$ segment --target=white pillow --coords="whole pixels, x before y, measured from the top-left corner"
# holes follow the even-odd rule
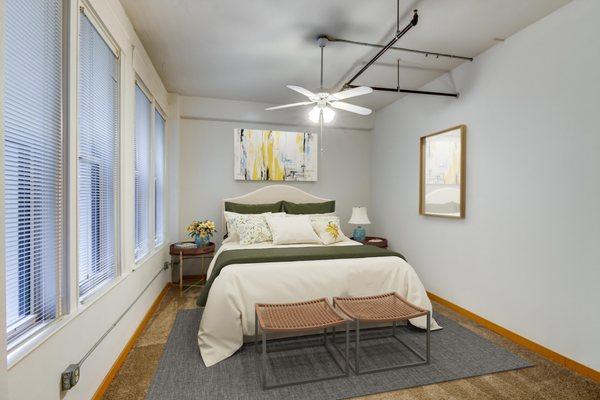
[[[266,220],[266,214],[241,214],[233,220],[233,224],[237,233],[239,236],[239,243],[245,245],[270,241],[272,240],[272,235]]]
[[[317,234],[322,242],[327,245],[348,240],[344,234],[341,229],[340,224],[339,217],[333,215],[331,216],[315,216],[311,217],[311,223],[314,230]]]
[[[273,237],[273,244],[277,245],[288,244],[302,244],[321,243],[321,241],[314,231],[311,224],[310,219],[307,215],[286,215],[282,216],[278,215],[268,215],[266,218]]]

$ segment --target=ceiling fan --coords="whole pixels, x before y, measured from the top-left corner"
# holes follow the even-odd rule
[[[372,93],[372,89],[366,86],[362,86],[346,90],[331,94],[323,90],[323,51],[327,41],[326,37],[322,36],[317,39],[318,44],[321,49],[321,92],[315,93],[299,86],[291,85],[287,85],[288,88],[308,97],[309,101],[294,103],[278,106],[266,108],[266,110],[274,110],[306,105],[315,104],[309,113],[309,119],[314,122],[321,122],[329,123],[335,118],[335,112],[332,108],[338,109],[362,115],[370,115],[373,110],[341,101],[349,98]]]

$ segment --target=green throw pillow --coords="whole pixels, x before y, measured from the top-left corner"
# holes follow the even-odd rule
[[[225,211],[228,211],[243,214],[259,214],[269,212],[273,212],[273,213],[282,211],[282,201],[270,204],[244,204],[229,202],[225,202]]]
[[[283,201],[283,211],[289,214],[321,214],[330,213],[335,211],[335,200],[318,203],[294,203],[286,201]]]

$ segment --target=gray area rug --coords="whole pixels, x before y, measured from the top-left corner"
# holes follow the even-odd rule
[[[253,345],[246,345],[231,357],[209,368],[204,367],[197,344],[197,333],[202,311],[198,309],[180,311],[177,316],[146,398],[150,400],[225,399],[338,399],[384,392],[527,367],[532,364],[479,336],[451,320],[440,315],[434,317],[445,328],[431,333],[431,364],[326,381],[266,390],[260,388],[255,354]],[[275,379],[295,379],[312,377],[316,374],[335,374],[339,372],[325,349],[317,345],[323,340],[314,336],[290,341],[273,341],[273,351],[291,346],[292,350],[272,354],[270,373],[276,373]],[[361,333],[361,368],[381,367],[417,358],[393,339],[381,337],[363,342]],[[400,328],[398,336],[418,350],[424,349],[425,337],[423,331],[413,328]],[[365,331],[364,337],[378,337],[390,331],[374,330]],[[301,344],[315,347],[293,350]],[[269,385],[273,383],[274,376],[270,375]]]

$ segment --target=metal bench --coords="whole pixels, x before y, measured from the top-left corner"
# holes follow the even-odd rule
[[[255,304],[255,352],[262,354],[258,363],[259,376],[263,389],[269,389],[279,387],[349,376],[349,320],[340,313],[336,311],[326,299],[324,298],[304,302],[283,304]],[[267,333],[305,333],[311,331],[323,332],[323,344],[336,365],[341,370],[341,374],[313,378],[267,385],[267,363],[268,359],[267,348]],[[344,364],[339,363],[328,344],[328,329],[331,328],[333,333],[335,327],[345,325],[346,335]],[[258,344],[259,338],[259,327],[262,334],[262,352],[259,352]]]
[[[355,344],[354,367],[351,363],[350,366],[356,374],[377,372],[430,363],[430,338],[431,312],[411,304],[397,293],[387,293],[382,295],[362,297],[333,297],[333,306],[338,308],[355,322]],[[361,371],[359,362],[360,350],[360,329],[362,323],[388,323],[392,323],[392,332],[391,336],[417,356],[422,361],[405,363],[379,368],[372,368],[368,370]],[[396,336],[397,323],[422,316],[427,316],[426,337],[426,345],[425,356]],[[335,328],[333,328],[333,344],[342,353],[337,346],[335,340]]]

